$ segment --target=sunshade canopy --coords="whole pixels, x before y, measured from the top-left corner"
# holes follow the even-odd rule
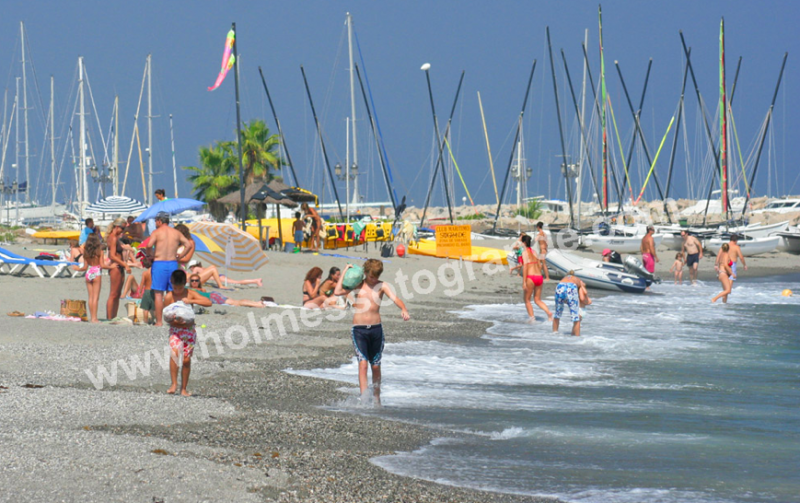
[[[188,225],[192,233],[212,240],[222,250],[228,249],[228,244],[232,241],[233,255],[230,259],[230,269],[237,271],[253,271],[259,269],[268,263],[268,258],[260,247],[257,239],[245,232],[230,224],[203,222],[196,222]],[[205,261],[220,268],[225,267],[227,253],[206,253],[198,252],[197,254]]]

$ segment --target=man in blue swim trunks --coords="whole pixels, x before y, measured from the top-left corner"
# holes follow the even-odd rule
[[[170,280],[172,272],[178,269],[178,262],[184,258],[185,252],[179,256],[177,250],[181,245],[186,250],[190,250],[190,241],[180,232],[169,226],[169,213],[159,213],[156,218],[156,229],[150,236],[147,248],[154,248],[153,257],[154,257],[151,270],[152,286],[154,297],[156,326],[162,326],[162,313],[164,305],[164,292],[173,290]]]
[[[376,406],[380,406],[381,358],[384,345],[384,336],[381,323],[380,308],[384,294],[401,309],[403,321],[407,321],[410,317],[403,301],[397,298],[392,288],[378,279],[383,271],[383,265],[381,261],[374,259],[368,259],[364,265],[364,280],[349,291],[342,286],[346,271],[352,267],[349,263],[342,272],[334,291],[334,295],[347,295],[354,307],[352,337],[359,368],[359,384],[362,400],[367,387],[368,381],[367,376],[368,366],[372,367],[373,387],[373,393]]]
[[[557,284],[555,291],[555,312],[553,320],[553,333],[558,332],[559,324],[563,311],[564,304],[567,304],[569,308],[572,322],[573,322],[572,335],[576,336],[580,336],[580,327],[581,323],[580,310],[580,289],[582,285],[581,280],[574,276],[574,271],[570,270],[566,276]]]

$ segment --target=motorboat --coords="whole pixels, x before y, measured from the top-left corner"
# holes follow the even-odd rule
[[[783,214],[787,213],[800,212],[800,199],[780,199],[769,202],[764,208],[752,212],[752,214],[773,213]]]
[[[777,249],[782,240],[782,236],[772,236],[756,238],[745,235],[738,240],[738,244],[744,256],[752,256],[771,252]],[[728,243],[731,237],[727,236],[717,236],[703,240],[703,245],[705,249],[717,255],[723,244]]]
[[[587,258],[561,250],[555,249],[549,251],[546,258],[551,277],[564,277],[569,271],[573,271],[575,276],[585,282],[587,287],[605,290],[633,293],[643,293],[648,286],[658,279],[646,272],[637,258],[629,256],[625,261],[631,264],[623,264],[604,262]],[[633,265],[649,275],[651,280],[633,272]]]

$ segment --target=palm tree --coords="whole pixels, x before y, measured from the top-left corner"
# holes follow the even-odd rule
[[[244,176],[247,186],[257,179],[265,181],[271,180],[270,169],[277,170],[282,163],[277,151],[280,141],[278,134],[271,134],[263,120],[256,119],[248,123],[245,123],[241,133],[243,166],[244,170]],[[237,148],[235,142],[230,142],[232,150]]]
[[[219,198],[239,188],[239,179],[236,173],[236,156],[231,150],[229,142],[219,142],[214,146],[199,148],[200,167],[186,166],[182,168],[193,173],[188,176],[188,180],[193,184],[194,192],[196,198],[207,203],[211,214],[218,221],[223,221],[228,212],[223,204],[216,202]]]

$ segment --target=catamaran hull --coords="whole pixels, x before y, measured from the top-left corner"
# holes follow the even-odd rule
[[[768,253],[776,250],[781,241],[781,236],[771,236],[771,237],[748,239],[743,239],[739,240],[738,244],[744,256],[750,256]],[[717,255],[723,244],[729,242],[729,238],[710,238],[703,241],[703,247],[707,250]]]
[[[780,251],[796,254],[800,254],[800,231],[796,232],[784,232],[777,234],[782,240],[777,249]]]
[[[599,253],[604,249],[610,249],[622,253],[637,253],[640,249],[643,236],[606,236],[595,234],[591,234],[584,237],[584,245],[591,250]],[[663,235],[654,233],[653,237],[655,246],[658,247],[663,239]]]

